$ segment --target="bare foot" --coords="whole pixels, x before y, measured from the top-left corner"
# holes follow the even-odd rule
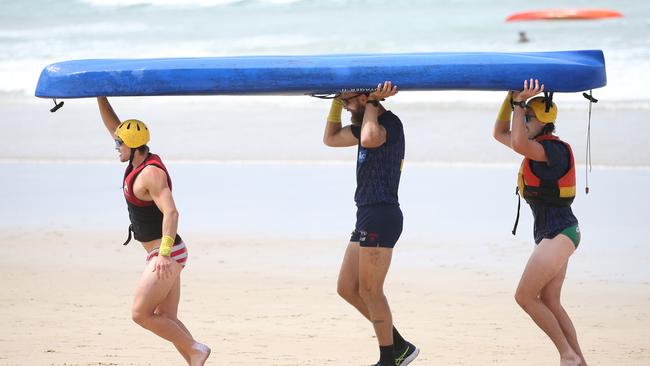
[[[582,359],[576,354],[565,358],[561,358],[560,362],[560,366],[581,366],[582,364]]]
[[[211,353],[211,349],[207,346],[199,342],[195,342],[191,349],[189,356],[190,360],[190,366],[203,366]]]

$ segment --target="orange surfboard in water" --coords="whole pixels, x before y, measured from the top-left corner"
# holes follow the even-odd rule
[[[607,18],[615,18],[624,16],[621,13],[613,10],[603,9],[551,9],[547,10],[539,10],[515,13],[507,17],[505,21],[521,21],[544,20],[587,20]]]

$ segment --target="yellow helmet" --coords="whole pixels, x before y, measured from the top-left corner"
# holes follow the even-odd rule
[[[142,121],[134,119],[129,119],[121,123],[116,129],[115,133],[117,137],[122,140],[125,145],[131,148],[137,148],[144,145],[148,143],[150,139],[149,131],[147,127]]]
[[[537,119],[543,123],[555,123],[557,116],[557,107],[555,103],[551,102],[547,113],[546,108],[546,98],[539,96],[541,97],[535,97],[531,99],[527,102],[527,107],[533,110]]]

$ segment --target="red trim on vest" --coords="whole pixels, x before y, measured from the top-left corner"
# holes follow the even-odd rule
[[[154,154],[150,154],[139,166],[135,168],[130,164],[126,169],[123,181],[123,190],[126,200],[130,203],[140,207],[146,207],[154,205],[154,201],[144,201],[137,198],[133,192],[133,185],[137,177],[145,167],[152,165],[157,167],[163,170],[167,177],[167,182],[171,191],[172,186],[172,182],[168,172],[165,166],[158,155]]]
[[[530,195],[530,191],[525,188],[531,188],[535,189],[540,187],[542,183],[541,179],[533,173],[531,166],[532,160],[527,157],[523,159],[519,174],[519,193],[524,199],[528,198],[544,200],[550,199],[553,200],[563,200],[572,201],[575,195],[568,197],[552,197],[536,196]],[[552,186],[559,189],[564,188],[573,188],[575,193],[576,180],[574,156],[571,148],[569,144],[561,140],[557,136],[549,135],[542,135],[534,139],[538,142],[549,140],[553,140],[561,142],[567,147],[570,155],[570,166],[567,172],[555,182],[552,182]]]

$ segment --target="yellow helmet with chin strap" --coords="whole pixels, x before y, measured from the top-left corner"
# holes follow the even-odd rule
[[[547,101],[545,97],[538,96],[531,99],[526,103],[528,108],[532,109],[535,114],[536,118],[542,123],[555,123],[557,116],[557,107],[555,103],[551,101],[547,112]]]
[[[150,136],[148,128],[142,121],[134,119],[124,120],[116,129],[115,134],[127,147],[133,148],[137,148],[147,144],[150,140]]]

